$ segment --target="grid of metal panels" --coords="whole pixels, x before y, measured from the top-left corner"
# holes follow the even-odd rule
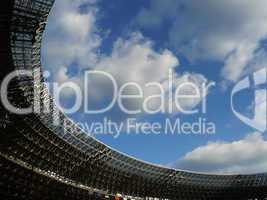
[[[153,164],[146,163],[118,152],[91,137],[57,109],[43,81],[41,70],[40,53],[42,37],[48,15],[54,0],[14,0],[8,9],[13,10],[3,14],[4,20],[0,23],[8,25],[2,27],[7,33],[9,44],[6,48],[11,48],[2,55],[9,55],[9,72],[13,69],[31,69],[40,80],[38,84],[33,85],[33,80],[29,77],[21,76],[11,85],[9,96],[13,103],[22,107],[26,107],[32,103],[34,94],[34,88],[38,88],[39,92],[41,110],[48,104],[50,112],[37,115],[19,116],[8,114],[12,124],[8,123],[6,128],[0,131],[1,135],[5,142],[1,146],[1,152],[19,159],[34,167],[55,173],[81,184],[115,194],[120,193],[127,195],[143,197],[153,197],[175,199],[233,199],[264,198],[267,194],[267,174],[223,176],[216,175],[200,174],[164,168]],[[59,125],[54,125],[56,115]]]

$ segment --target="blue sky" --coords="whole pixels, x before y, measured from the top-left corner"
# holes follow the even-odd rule
[[[263,0],[214,1],[210,0],[137,0],[133,1],[117,0],[57,0],[50,16],[43,43],[42,60],[45,69],[50,70],[52,74],[48,81],[62,83],[70,81],[82,86],[82,77],[86,70],[100,69],[115,75],[120,82],[135,81],[143,85],[147,82],[156,81],[161,83],[165,80],[168,69],[174,69],[176,82],[191,81],[197,84],[214,82],[216,86],[210,89],[207,96],[208,113],[189,116],[177,112],[170,115],[162,114],[149,115],[143,114],[136,116],[137,120],[163,123],[166,118],[179,119],[186,121],[193,121],[201,117],[216,124],[216,135],[177,135],[163,134],[155,135],[133,134],[129,135],[123,134],[115,139],[110,135],[95,136],[116,149],[141,159],[151,162],[189,170],[225,173],[241,173],[267,171],[267,147],[266,134],[258,132],[254,129],[243,123],[233,114],[230,104],[230,97],[232,89],[241,79],[266,66],[267,12],[266,11],[267,2]],[[101,121],[105,116],[119,123],[132,116],[125,115],[117,106],[105,114],[93,115],[86,115],[81,111],[69,116],[77,122],[90,123]],[[106,105],[110,97],[110,88],[107,84],[91,86],[89,96],[92,100],[90,106],[95,107]],[[239,111],[251,117],[253,113],[251,107],[254,98],[252,90],[248,90],[236,97],[235,102]],[[70,106],[73,102],[72,92],[66,90],[61,99],[65,106]],[[195,101],[187,101],[182,104],[189,108],[200,108],[202,98]],[[139,105],[140,101],[132,104]]]

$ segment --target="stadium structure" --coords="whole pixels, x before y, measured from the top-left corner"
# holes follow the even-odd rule
[[[31,70],[40,80],[38,84],[33,82],[33,77],[20,74],[9,84],[7,96],[9,101],[21,109],[32,105],[34,95],[40,95],[40,108],[49,105],[50,112],[31,113],[26,115],[21,115],[8,112],[2,102],[0,108],[0,198],[4,200],[15,199],[29,200],[34,199],[43,200],[58,199],[76,200],[99,199],[162,199],[193,200],[231,200],[252,199],[264,200],[267,196],[267,174],[235,175],[221,175],[207,174],[171,169],[144,162],[119,152],[98,141],[82,130],[62,112],[56,107],[53,99],[50,95],[44,81],[41,68],[41,58],[40,53],[42,37],[50,10],[53,5],[53,0],[2,0],[0,8],[0,40],[0,80],[4,79],[6,75],[15,70]],[[56,112],[59,125],[54,123]],[[40,93],[34,93],[35,89]]]

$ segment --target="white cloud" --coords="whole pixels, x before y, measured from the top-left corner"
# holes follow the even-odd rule
[[[98,9],[92,0],[91,2],[92,6],[85,12],[81,12],[80,8],[84,3],[89,1],[83,0],[73,1],[57,0],[50,17],[43,45],[43,55],[45,67],[51,71],[53,75],[53,81],[60,83],[71,81],[78,84],[83,90],[85,89],[83,73],[83,69],[89,69],[102,70],[113,75],[120,86],[127,82],[134,82],[140,85],[144,91],[144,96],[147,97],[154,94],[158,94],[159,90],[145,87],[145,83],[154,82],[163,83],[168,77],[170,69],[174,70],[179,64],[178,58],[168,49],[163,49],[159,51],[155,50],[152,41],[146,38],[139,32],[133,33],[126,39],[120,38],[115,41],[110,55],[101,55],[98,51],[101,45],[102,41],[96,21]],[[111,89],[110,84],[105,80],[93,79],[96,81],[89,86],[89,96],[90,102],[93,105],[110,96]],[[184,82],[189,81],[200,86],[200,84],[207,81],[204,76],[197,74],[187,74],[181,75],[175,75],[174,78],[176,86]],[[193,107],[199,104],[201,98],[197,99],[187,100],[181,105],[187,108]],[[73,93],[69,88],[62,92],[65,98],[70,98]],[[129,102],[129,106],[133,105],[141,107],[143,100],[138,101],[137,100]],[[78,73],[71,75],[69,73],[69,66],[74,65]],[[150,102],[155,106],[158,102]],[[190,91],[190,88],[185,89]]]
[[[56,75],[56,79],[59,84],[61,84],[69,80],[69,76],[67,74],[67,68],[63,67],[61,67],[60,69],[59,67],[58,73]]]
[[[227,173],[231,174],[236,173],[253,173],[266,172],[267,168],[267,142],[264,138],[262,134],[256,132],[251,134],[250,134],[245,138],[239,141],[227,142],[220,141],[214,142],[209,142],[207,145],[199,147],[188,153],[181,159],[177,162],[176,167],[186,169],[197,171],[217,173]]]
[[[161,81],[168,76],[168,69],[178,66],[179,62],[173,53],[166,49],[158,53],[153,49],[153,45],[151,41],[145,38],[139,33],[133,33],[128,40],[121,39],[121,38],[116,41],[111,55],[103,58],[96,68],[103,70],[112,74],[119,80],[126,81],[133,81],[142,84],[153,81]]]
[[[97,63],[99,57],[98,53],[98,49],[100,46],[102,41],[96,23],[96,18],[98,10],[95,4],[98,0],[77,0],[73,1],[69,0],[56,0],[48,20],[48,22],[44,36],[42,47],[42,62],[45,69],[50,71],[52,76],[52,80],[60,84],[69,81],[78,84],[82,89],[83,87],[82,80],[80,76],[80,71],[85,68],[91,67]],[[61,94],[66,99],[70,98],[74,95],[73,90],[69,88],[65,88]],[[69,67],[74,64],[77,72],[76,76],[70,76],[69,71]],[[80,7],[90,3],[90,8],[85,12],[81,12]]]
[[[101,39],[98,33],[98,30],[96,26],[96,19],[97,9],[93,3],[95,1],[77,0],[73,1],[67,0],[57,0],[52,10],[51,15],[49,18],[47,27],[42,48],[42,52],[44,64],[47,69],[51,70],[55,73],[57,73],[57,70],[62,67],[68,67],[74,63],[81,68],[85,68],[91,66],[95,64],[98,58],[97,49],[101,44]],[[80,12],[80,7],[86,3],[91,3],[92,5],[87,12]]]
[[[143,26],[154,27],[168,27],[163,23],[167,20],[174,21],[169,31],[169,42],[180,52],[187,56],[190,60],[194,61],[200,59],[209,59],[223,61],[224,65],[222,72],[222,76],[227,80],[234,81],[238,80],[244,71],[248,63],[254,56],[254,52],[260,47],[260,43],[262,39],[266,38],[267,34],[267,24],[266,26],[267,14],[266,9],[267,5],[267,1],[263,0],[238,0],[234,1],[230,0],[221,1],[205,0],[201,1],[187,0],[152,0],[150,8],[142,10],[136,20]],[[149,24],[150,18],[158,19],[156,21]]]
[[[81,91],[84,90],[83,83],[83,78],[82,80],[79,76],[75,76],[71,77],[68,75],[68,70],[66,67],[62,66],[57,69],[57,73],[55,75],[55,79],[57,84],[58,82],[58,86],[62,86],[62,84],[69,82],[74,84],[80,87]],[[65,100],[67,100],[75,95],[75,92],[73,88],[68,87],[64,87],[61,91],[60,96],[65,98]],[[53,91],[52,89],[51,92]]]
[[[179,61],[173,53],[166,49],[160,52],[156,52],[153,48],[153,42],[145,38],[139,33],[133,33],[128,40],[120,39],[116,41],[111,55],[106,57],[102,58],[100,62],[96,65],[96,69],[105,71],[113,75],[120,86],[121,85],[128,82],[134,82],[141,86],[141,87],[144,92],[144,98],[133,102],[132,103],[140,107],[143,103],[144,99],[152,95],[157,95],[160,91],[156,88],[146,87],[147,83],[155,82],[160,83],[164,86],[164,89],[168,92],[168,88],[166,83],[169,76],[169,70],[171,69],[173,73],[174,86],[177,87],[186,82],[193,83],[199,90],[203,83],[207,83],[207,79],[203,76],[199,74],[192,74],[188,73],[181,75],[177,75],[175,72],[175,67],[179,66]],[[180,102],[182,108],[190,109],[198,105],[203,98],[191,98]],[[186,86],[181,92],[188,94],[194,94],[195,90],[190,86]],[[159,107],[161,101],[159,100],[151,101],[149,105],[150,109]],[[168,106],[168,100],[165,98],[165,106]],[[128,90],[129,93],[136,93],[136,92]],[[178,110],[174,108],[174,112],[178,112]],[[168,97],[167,92],[165,97]]]

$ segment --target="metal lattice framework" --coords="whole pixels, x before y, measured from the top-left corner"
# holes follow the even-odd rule
[[[40,80],[38,84],[33,84],[33,78],[21,75],[10,84],[8,96],[10,101],[15,105],[23,108],[32,104],[35,88],[40,96],[40,109],[48,108],[51,112],[41,112],[41,114],[16,115],[8,112],[0,104],[0,135],[1,139],[0,144],[1,151],[0,156],[1,175],[0,182],[0,195],[6,199],[65,199],[87,199],[94,198],[92,191],[96,190],[104,194],[115,194],[119,193],[128,196],[143,198],[150,197],[166,199],[264,199],[267,195],[267,174],[241,175],[214,175],[189,172],[170,169],[144,162],[121,153],[92,138],[69,119],[57,108],[45,85],[41,71],[41,49],[42,35],[46,25],[48,14],[55,0],[5,0],[0,9],[0,62],[1,66],[0,81],[11,71],[21,69],[31,70]],[[53,123],[56,115],[60,126]]]

